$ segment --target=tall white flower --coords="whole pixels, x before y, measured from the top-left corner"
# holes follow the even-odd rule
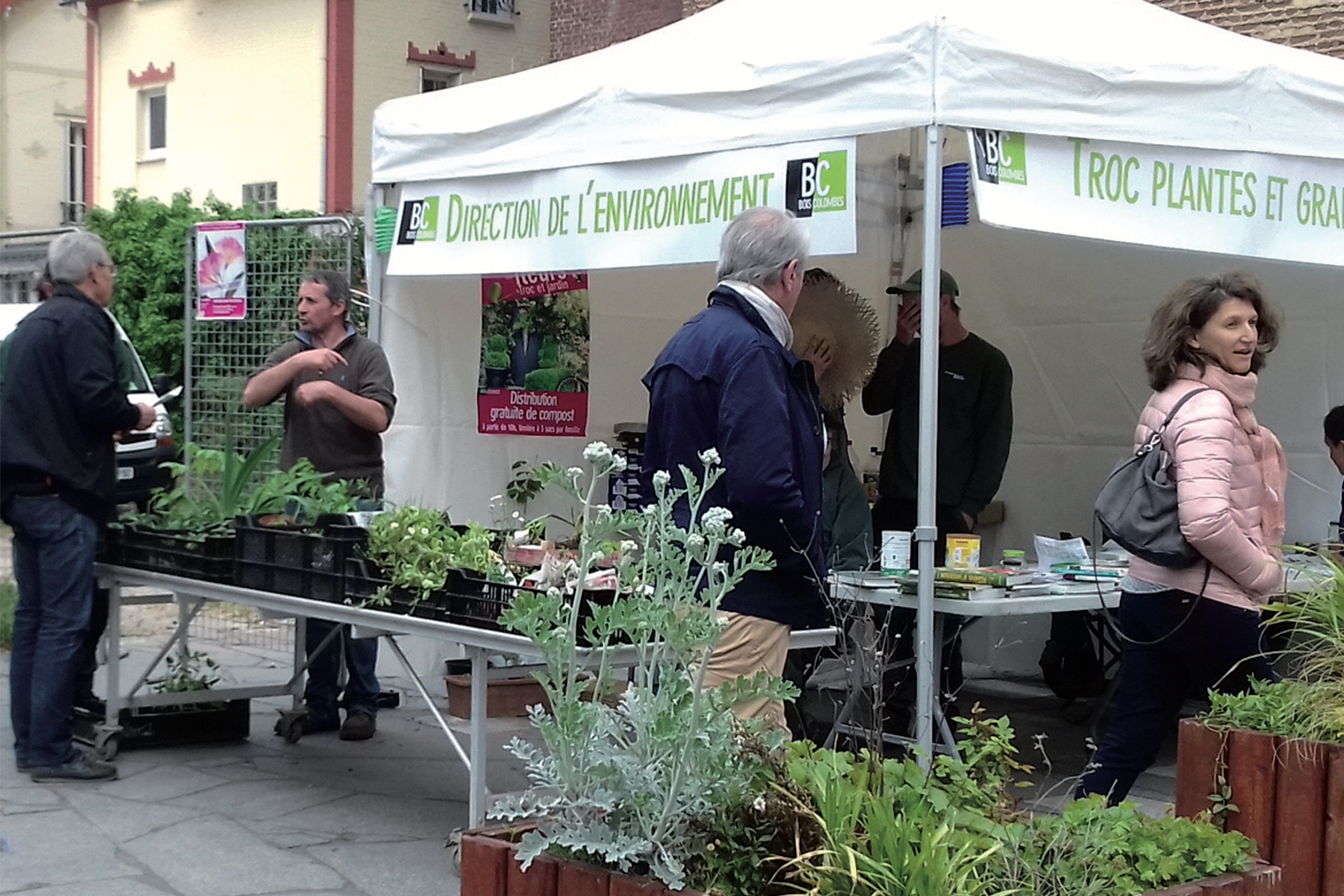
[[[717,466],[721,464],[721,459],[719,454],[715,448],[711,447],[699,453],[699,458],[704,465],[708,468]]]

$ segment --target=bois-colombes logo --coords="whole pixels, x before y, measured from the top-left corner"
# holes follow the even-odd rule
[[[972,133],[976,163],[977,176],[980,181],[993,184],[1008,184],[1027,185],[1025,138],[1023,133],[991,130],[975,129]]]
[[[403,203],[400,224],[397,234],[397,244],[408,245],[421,241],[434,241],[437,234],[437,216],[439,197],[435,196],[417,200],[409,200]]]
[[[815,213],[847,210],[847,150],[820,153],[813,158],[791,160],[787,163],[785,208],[800,218],[809,217]]]

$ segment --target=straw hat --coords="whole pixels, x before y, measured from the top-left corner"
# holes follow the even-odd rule
[[[815,339],[826,340],[832,347],[833,360],[818,382],[822,402],[829,410],[842,411],[844,403],[860,390],[871,375],[879,348],[880,325],[876,313],[868,301],[823,269],[813,268],[805,272],[803,289],[790,317],[794,335],[792,352],[801,358]]]

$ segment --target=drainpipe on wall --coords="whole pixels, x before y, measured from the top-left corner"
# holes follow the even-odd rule
[[[14,225],[11,204],[12,193],[9,188],[9,159],[7,153],[0,157],[0,194],[0,221],[3,221],[3,229],[8,230]],[[8,97],[8,73],[7,44],[5,23],[11,12],[6,5],[0,13],[0,101]],[[0,102],[0,147],[9,147],[9,102]]]

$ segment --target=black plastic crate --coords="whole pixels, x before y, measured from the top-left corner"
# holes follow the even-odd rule
[[[243,587],[330,602],[344,603],[346,558],[354,555],[354,549],[367,543],[368,529],[353,524],[345,514],[319,517],[313,527],[273,526],[262,525],[257,517],[238,517],[235,523],[236,532],[237,584]]]
[[[380,572],[372,561],[358,556],[352,556],[345,559],[345,603],[385,612],[449,622],[449,597],[446,590],[435,592],[424,598],[391,584]],[[388,603],[380,606],[371,601],[385,590]]]
[[[478,628],[504,630],[498,619],[503,611],[510,606],[519,594],[524,592],[543,593],[546,589],[525,585],[514,585],[484,581],[467,575],[450,575],[447,586],[450,598],[450,621]],[[587,621],[591,617],[591,607],[611,604],[617,594],[611,590],[584,590],[578,622],[578,636],[580,643],[589,643],[583,631]]]
[[[250,700],[245,698],[224,701],[170,706],[123,708],[118,716],[121,729],[120,744],[122,748],[167,746],[242,740],[250,736]],[[77,708],[72,734],[83,743],[95,743],[98,731],[97,726],[104,720]]]
[[[500,630],[499,616],[512,602],[518,592],[529,589],[522,586],[490,582],[458,572],[452,572],[449,576],[446,586],[449,597],[449,621],[478,628]]]
[[[234,579],[234,560],[235,538],[233,533],[214,533],[202,535],[150,529],[131,524],[122,527],[119,534],[120,554],[117,564],[129,567],[158,571],[230,585]]]

